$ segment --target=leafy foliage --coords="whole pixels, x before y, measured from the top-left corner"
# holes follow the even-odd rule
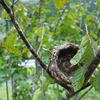
[[[99,85],[100,79],[100,71],[96,71],[95,70],[94,75],[95,76],[91,77],[91,83],[92,85],[95,89],[96,90],[100,92],[100,83]]]
[[[64,1],[60,0],[59,1],[57,0],[53,0],[54,3],[56,8],[59,9],[63,8],[65,4],[70,2],[70,0],[62,0]]]
[[[98,48],[94,40],[93,41],[91,36],[92,45],[91,46],[90,40],[89,40],[87,35],[85,35],[82,39],[81,46],[80,44],[80,49],[76,55],[75,55],[71,61],[72,64],[74,65],[78,64],[80,66],[80,70],[79,68],[75,73],[73,78],[73,82],[72,82],[75,87],[75,89],[74,87],[75,91],[79,90],[82,86],[84,82],[85,77],[84,76],[85,73],[87,68],[90,64],[94,57],[93,52],[94,49],[96,52],[97,47]],[[96,45],[93,45],[94,44]]]
[[[73,81],[74,89],[75,91],[79,90],[84,82],[84,73],[86,72],[87,68],[94,57],[93,52],[96,53],[98,49],[97,42],[99,45],[100,41],[100,34],[99,36],[100,28],[99,9],[96,8],[94,12],[89,12],[88,9],[89,5],[74,1],[75,2],[70,2],[70,0],[53,0],[53,2],[49,2],[52,0],[43,0],[42,4],[42,6],[40,1],[36,0],[25,0],[28,2],[23,2],[23,0],[19,0],[14,6],[14,15],[16,19],[19,23],[22,30],[25,34],[29,41],[36,51],[39,51],[39,55],[40,55],[42,60],[47,64],[48,64],[50,55],[50,53],[53,47],[57,45],[60,45],[66,42],[72,42],[78,44],[80,44],[80,48],[78,52],[73,58],[70,62],[74,65],[78,64],[81,67],[74,74]],[[34,59],[34,58],[29,52],[25,45],[17,34],[16,30],[15,29],[9,20],[9,16],[4,9],[1,14],[0,21],[0,80],[2,80],[0,83],[6,82],[6,81],[10,80],[10,76],[12,76],[13,83],[14,82],[16,82],[16,87],[15,89],[16,93],[13,93],[13,98],[19,100],[19,99],[28,100],[32,100],[32,98],[35,98],[35,100],[45,100],[43,99],[49,100],[53,99],[57,100],[62,98],[62,93],[65,93],[65,90],[61,87],[56,84],[51,84],[54,82],[53,81],[46,73],[42,71],[39,64],[36,64],[36,67],[32,65],[32,67],[19,66],[20,63],[24,62],[29,59]],[[91,82],[93,86],[94,86],[96,90],[99,90],[99,71],[98,72],[97,70],[91,78]],[[85,26],[84,22],[85,23],[89,26],[89,33],[90,41],[87,35],[85,35]],[[34,84],[36,84],[33,94],[37,95],[38,93],[37,99],[34,95],[31,99],[30,94],[32,91]],[[11,0],[5,0],[8,5],[10,6],[11,4]],[[97,1],[98,8],[100,5],[100,1],[98,0]],[[66,3],[70,3],[64,8],[63,8]],[[55,5],[49,9],[50,4],[51,5]],[[34,2],[29,2],[29,1],[33,1]],[[31,81],[28,80],[31,78]]]

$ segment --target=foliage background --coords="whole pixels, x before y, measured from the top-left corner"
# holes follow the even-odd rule
[[[86,36],[86,31],[85,24],[88,24],[89,36],[94,44],[93,48],[95,48],[95,52],[97,52],[97,45],[99,45],[100,39],[99,31],[100,31],[99,19],[100,5],[100,1],[98,0],[91,0],[87,2],[86,0],[71,0],[65,7],[61,9],[57,9],[55,4],[56,0],[54,2],[50,0],[41,0],[40,2],[36,0],[32,1],[33,0],[26,1],[20,0],[15,4],[13,9],[14,11],[14,15],[17,20],[19,23],[22,30],[25,34],[28,40],[40,56],[43,61],[47,64],[49,63],[50,53],[54,47],[55,46],[63,44],[67,42],[71,42],[80,45],[80,49],[87,45],[90,46],[92,45],[89,42],[84,39]],[[21,39],[18,35],[16,30],[12,24],[9,20],[9,17],[5,10],[0,6],[1,17],[0,18],[0,72],[0,81],[0,85],[9,80],[12,80],[11,87],[12,85],[12,96],[17,100],[31,100],[35,98],[34,100],[49,100],[53,99],[58,100],[58,98],[61,99],[66,91],[61,87],[57,84],[53,84],[53,80],[43,71],[37,61],[34,63],[37,65],[28,68],[24,66],[18,66],[21,62],[25,62],[25,60],[35,59],[32,55],[28,50],[25,45]],[[91,78],[91,81],[95,81],[97,75],[100,75],[100,71],[99,73],[100,68],[98,66],[98,71],[94,73],[96,74]],[[100,88],[99,84],[97,87],[98,81],[96,80],[97,81],[92,84],[95,88],[98,92]],[[83,57],[86,59],[90,55],[92,51],[86,49],[85,54],[89,54]],[[10,5],[12,1],[10,0],[4,0],[6,1],[8,5]],[[83,71],[83,73],[79,79],[82,78],[85,69],[83,69],[80,73]],[[39,95],[37,99],[34,96],[38,94]],[[80,72],[76,71],[76,76]],[[80,84],[75,85],[79,86],[83,83],[78,83]],[[83,61],[82,57],[81,58],[77,60],[81,60]],[[76,87],[76,90],[80,88],[81,87]],[[31,79],[31,81],[28,80]]]

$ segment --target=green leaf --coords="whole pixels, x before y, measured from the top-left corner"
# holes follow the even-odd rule
[[[18,83],[20,86],[26,88],[24,89],[29,89],[29,83],[27,81],[21,80],[23,81],[19,81]]]
[[[41,77],[40,75],[40,81],[41,79],[43,86],[45,84],[47,80],[46,77],[42,75]]]
[[[77,65],[75,64],[80,65],[80,68],[76,71],[72,80],[72,84],[75,86],[74,89],[75,91],[79,90],[82,86],[84,82],[84,78],[85,80],[84,75],[85,73],[87,68],[90,64],[94,57],[93,52],[93,48],[96,52],[97,51],[96,48],[97,50],[97,45],[95,41],[90,37],[91,41],[88,39],[87,35],[85,35],[82,39],[81,46],[80,44],[80,49],[75,56],[71,59],[71,63],[74,65]],[[92,40],[92,47],[91,45],[90,41],[91,43]]]
[[[88,36],[86,34],[82,39],[82,41],[80,45],[80,49],[87,45],[90,45],[90,43],[88,39]]]
[[[45,83],[43,87],[43,89],[47,89],[47,88],[54,80],[53,81],[50,77],[49,79],[47,78]]]
[[[72,65],[76,65],[78,62],[79,64],[79,62],[82,58],[83,54],[84,55],[86,48],[86,47],[83,48],[78,51],[78,52],[71,60]]]
[[[12,5],[11,4],[10,0],[5,0],[8,6]]]
[[[11,79],[10,78],[9,76],[4,76],[2,77],[3,81],[4,82],[5,82]]]
[[[36,28],[35,32],[37,35],[41,37],[42,35],[42,27],[41,27],[37,29]]]
[[[84,76],[85,71],[86,73],[86,69],[82,68],[79,69],[75,72],[72,80],[72,85],[73,83],[74,89],[75,91],[79,90],[82,86],[84,82],[85,77]]]
[[[90,30],[90,34],[93,38],[97,39],[97,35],[91,31]]]
[[[13,78],[14,81],[18,80],[20,77],[20,75],[16,73],[14,73]]]
[[[2,45],[4,47],[9,51],[12,53],[22,56],[22,55],[21,51],[13,46],[12,46],[7,43],[3,42]]]
[[[100,24],[98,24],[97,28],[100,29]]]
[[[10,74],[13,74],[15,72],[16,68],[9,68]]]
[[[9,71],[5,69],[1,69],[3,70],[0,70],[0,76],[6,75],[10,72]]]
[[[95,71],[94,73],[94,77],[91,77],[91,83],[92,85],[95,89],[96,90],[100,92],[100,71]]]
[[[73,20],[74,18],[75,17],[71,14],[67,14],[69,15],[67,17]]]
[[[4,33],[3,35],[0,31],[0,42],[4,42],[3,41],[6,36]]]
[[[16,43],[16,40],[17,34],[13,34],[8,36],[6,41],[4,42],[12,46]]]
[[[8,16],[7,12],[4,10],[3,9],[1,16],[2,14],[2,18],[7,18]]]
[[[70,2],[70,0],[53,0],[54,4],[57,9],[60,9],[64,7],[64,5]]]
[[[32,56],[32,54],[28,49],[27,54],[28,58],[31,58]]]
[[[74,3],[70,3],[70,8],[75,8],[77,5]]]
[[[8,55],[3,58],[6,60],[8,60],[10,57],[10,55]]]

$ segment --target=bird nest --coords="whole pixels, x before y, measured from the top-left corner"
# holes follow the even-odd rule
[[[71,43],[65,43],[64,45],[56,46],[54,48],[52,52],[51,53],[50,61],[49,66],[49,71],[52,78],[58,83],[63,84],[61,83],[67,84],[72,83],[72,80],[73,72],[79,68],[77,65],[72,66],[71,62],[70,61],[77,52],[79,48],[79,46],[77,45],[75,45]]]

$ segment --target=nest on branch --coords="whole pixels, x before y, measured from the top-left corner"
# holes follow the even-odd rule
[[[62,84],[71,84],[72,82],[72,80],[73,72],[79,68],[78,65],[72,66],[70,62],[70,61],[77,52],[79,50],[79,46],[77,45],[75,45],[71,43],[65,43],[64,45],[56,46],[54,48],[52,52],[51,53],[50,61],[48,71],[49,69],[49,72],[51,76],[55,81],[56,82]]]

